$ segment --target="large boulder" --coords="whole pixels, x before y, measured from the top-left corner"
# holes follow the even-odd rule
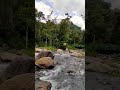
[[[71,51],[70,55],[74,57],[83,58],[85,57],[85,52],[81,50],[71,50]]]
[[[2,62],[9,62],[14,60],[18,57],[20,56],[12,53],[3,52],[5,53],[0,53],[0,57]]]
[[[44,81],[39,81],[39,82],[35,84],[35,88],[37,88],[34,90],[51,90],[52,85],[51,84],[50,82]]]
[[[37,60],[43,57],[52,57],[50,58],[54,59],[54,54],[53,56],[52,52],[48,51],[40,51],[38,55],[36,56],[36,60]]]
[[[5,70],[2,75],[3,78],[1,79],[6,80],[20,74],[27,73],[34,73],[34,66],[35,68],[34,63],[34,59],[28,59],[23,57],[19,57],[21,58],[18,58],[15,60],[11,62],[10,63]]]
[[[63,53],[65,52],[61,49],[57,49],[57,53]]]
[[[35,52],[37,52],[37,53],[42,51],[43,50],[39,48],[35,48]]]
[[[3,76],[6,76],[3,74],[5,71],[7,67],[8,69],[9,64],[10,63],[0,63],[0,82],[1,84],[4,80],[3,81]]]
[[[23,74],[16,76],[13,78],[7,80],[0,85],[0,90],[34,90],[35,86],[35,81],[34,77],[35,79],[35,74],[33,73],[25,73],[27,74]]]
[[[54,66],[54,62],[52,58],[50,57],[44,57],[35,61],[35,65],[39,67],[40,68],[53,68]]]
[[[113,71],[114,69],[111,67],[109,65],[98,62],[93,62],[95,63],[91,63],[87,65],[86,65],[85,69],[89,71],[99,72],[108,73]]]
[[[81,58],[79,57],[84,57],[84,55],[82,53],[74,52],[70,54],[72,55],[70,56]]]

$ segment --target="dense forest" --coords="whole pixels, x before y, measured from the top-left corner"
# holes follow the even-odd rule
[[[0,17],[1,15],[0,20],[0,47],[6,47],[19,49],[32,48],[34,47],[34,34],[35,28],[34,30],[35,20],[34,5],[34,1],[28,0],[1,0],[0,3]]]
[[[85,36],[86,50],[90,51],[95,50],[99,52],[103,52],[107,51],[112,52],[120,52],[120,47],[119,49],[120,41],[120,9],[111,9],[111,4],[107,2],[104,2],[104,0],[91,0],[93,1],[86,0],[86,27]]]
[[[51,20],[49,18],[45,17],[44,13],[40,11],[37,11],[37,8],[35,11],[36,18],[35,31],[35,42],[36,46],[41,47],[46,46],[50,46],[58,48],[64,43],[67,43],[68,46],[73,47],[79,47],[80,45],[84,45],[84,32],[86,31],[82,30],[81,29],[81,28],[73,24],[70,20],[72,18],[68,13],[64,14],[66,15],[66,18],[65,19],[61,19],[60,23],[57,23],[57,19],[56,18]],[[43,19],[46,23],[42,22]],[[51,13],[52,15],[53,10]]]
[[[34,47],[34,39],[35,41],[35,45],[38,46],[53,46],[57,47],[62,43],[66,43],[70,45],[77,46],[86,43],[86,49],[92,47],[93,50],[93,48],[108,49],[113,50],[120,51],[119,47],[120,43],[120,9],[111,9],[111,4],[106,2],[103,1],[105,0],[93,0],[89,2],[89,0],[86,0],[86,13],[85,17],[86,27],[85,34],[84,36],[84,31],[81,30],[81,28],[75,25],[70,21],[70,17],[68,13],[66,13],[66,18],[62,20],[61,21],[60,23],[56,23],[56,19],[51,20],[47,20],[44,16],[46,16],[41,12],[37,12],[39,11],[35,10],[34,1],[28,0],[11,0],[13,1],[7,0],[5,2],[2,0],[0,2],[0,29],[0,45],[1,47],[5,45],[6,45],[13,48],[23,48]],[[46,23],[41,22],[41,20],[46,20]]]

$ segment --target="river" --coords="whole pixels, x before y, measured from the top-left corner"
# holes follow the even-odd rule
[[[40,79],[41,80],[51,82],[52,86],[51,90],[85,90],[85,71],[84,73],[85,67],[85,60],[83,59],[79,59],[81,58],[74,57],[67,53],[68,54],[63,53],[65,54],[58,54],[56,53],[54,54],[55,58],[54,56],[54,61],[56,65],[53,69],[49,70],[45,69],[36,70],[35,75],[36,83],[37,85],[37,81],[38,83]],[[37,53],[36,54],[37,56]]]

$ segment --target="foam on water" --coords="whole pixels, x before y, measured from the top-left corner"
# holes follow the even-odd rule
[[[54,61],[59,63],[61,64],[57,64],[54,68],[55,69],[49,70],[41,70],[40,69],[39,74],[43,76],[40,76],[39,79],[41,80],[50,82],[52,85],[52,86],[51,90],[72,90],[72,89],[77,87],[75,86],[73,88],[72,83],[75,83],[75,85],[78,85],[78,84],[82,86],[83,85],[81,80],[82,80],[84,79],[78,80],[79,79],[84,75],[84,71],[83,69],[85,68],[82,68],[83,64],[84,63],[77,61],[80,59],[73,57],[71,57],[70,54],[55,54],[54,53],[55,57]],[[70,75],[66,73],[67,69],[68,71],[69,69],[74,71],[74,70],[77,72],[73,73],[73,76],[68,76]],[[79,88],[78,88],[74,90],[79,90]],[[77,82],[75,81],[76,79],[77,81]],[[73,79],[76,78],[75,80]],[[83,88],[82,90],[84,90]],[[82,84],[79,84],[80,83]]]

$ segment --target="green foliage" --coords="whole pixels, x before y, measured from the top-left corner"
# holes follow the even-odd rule
[[[0,4],[1,8],[0,17],[1,15],[0,20],[1,20],[0,23],[0,37],[1,47],[2,45],[3,44],[7,44],[10,48],[23,49],[25,48],[27,42],[27,47],[30,48],[30,47],[32,48],[34,44],[34,1],[26,0],[14,0],[10,1],[9,0],[2,2],[3,5],[1,6]],[[28,35],[26,36],[26,34],[26,29],[28,33]],[[26,40],[26,37],[28,38],[28,40]]]
[[[88,0],[86,0],[86,23],[85,40],[86,48],[86,52],[95,52],[99,51],[104,53],[115,52],[120,52],[119,46],[120,44],[120,9],[111,9],[111,7],[110,3],[104,2],[104,0],[92,0],[91,2]]]
[[[71,22],[70,23],[70,19],[69,14],[67,18],[63,19],[62,19],[60,23],[55,23],[53,19],[53,22],[52,20],[48,20],[45,18],[43,13],[42,12],[38,12],[36,9],[35,15],[36,13],[36,18],[35,33],[35,41],[36,45],[41,47],[42,45],[42,47],[46,46],[50,46],[58,48],[64,44],[62,43],[67,43],[69,45],[76,44],[80,45],[79,44],[84,41],[83,37],[84,35],[84,31],[81,31],[81,28],[75,25]],[[44,23],[40,20],[43,20],[47,22],[45,23]]]
[[[86,43],[111,43],[111,38],[112,32],[114,29],[114,12],[111,8],[110,10],[110,4],[105,2],[102,1],[104,0],[92,0],[92,2],[89,2],[89,0],[86,1],[87,5],[86,16],[87,17],[86,20],[87,23],[86,24],[87,28],[86,26]]]

